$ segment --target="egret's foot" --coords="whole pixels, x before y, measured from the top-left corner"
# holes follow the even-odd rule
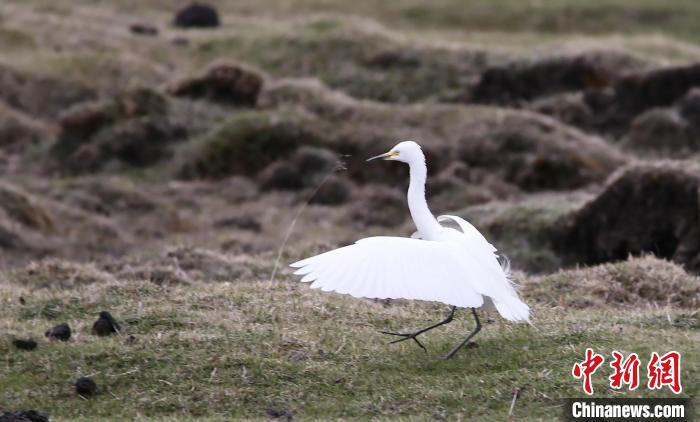
[[[389,344],[392,344],[400,342],[411,339],[415,341],[418,346],[422,348],[426,352],[428,352],[426,348],[416,337],[424,331],[419,331],[412,333],[398,333],[394,332],[380,331],[380,333],[390,335],[404,337],[390,342]]]
[[[452,321],[456,310],[456,306],[453,306],[450,311],[447,317],[442,321],[433,325],[420,330],[418,330],[412,333],[401,333],[395,332],[379,331],[384,334],[403,337],[403,338],[390,342],[392,344],[407,340],[412,338],[426,353],[427,351],[426,347],[415,337],[421,334],[445,324],[446,324]]]
[[[445,360],[451,359],[461,348],[468,344],[469,340],[471,340],[481,329],[481,324],[477,314],[476,309],[472,308],[472,313],[475,319],[476,324],[475,328],[467,337],[467,338],[458,345],[444,357]],[[466,346],[469,348],[477,347],[475,342],[473,346]]]

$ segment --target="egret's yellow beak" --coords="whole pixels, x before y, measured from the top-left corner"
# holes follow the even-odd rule
[[[393,158],[394,157],[398,156],[399,152],[391,150],[389,152],[372,157],[366,160],[368,162],[377,159],[389,160]]]

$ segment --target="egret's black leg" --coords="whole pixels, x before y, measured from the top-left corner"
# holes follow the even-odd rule
[[[447,355],[444,359],[449,359],[453,357],[460,349],[468,343],[470,339],[476,335],[481,329],[481,324],[479,319],[475,308],[472,308],[472,313],[476,322],[476,326],[474,330],[469,334],[465,340],[458,345],[451,351]]]
[[[456,306],[453,306],[448,316],[444,320],[433,325],[419,330],[412,333],[400,333],[394,332],[380,331],[381,333],[389,335],[399,336],[403,338],[390,342],[392,344],[410,339],[413,339],[423,350],[427,352],[427,350],[425,347],[416,337],[421,334],[445,324],[446,324],[452,321],[456,310]]]

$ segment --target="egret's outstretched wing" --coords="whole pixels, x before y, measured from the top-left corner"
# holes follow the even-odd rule
[[[481,283],[475,286],[478,292],[491,298],[499,313],[506,319],[525,321],[529,320],[529,308],[519,297],[514,287],[510,272],[510,266],[508,262],[503,267],[499,262],[495,247],[489,243],[475,227],[460,217],[449,215],[442,215],[437,218],[440,223],[451,221],[457,224],[462,232],[450,237],[461,244],[476,264],[494,276],[486,283]],[[450,233],[449,229],[446,233]]]
[[[307,282],[313,281],[311,287],[329,291],[349,294],[356,297],[377,298],[398,298],[435,301],[462,307],[480,307],[483,303],[483,297],[472,286],[476,283],[484,282],[491,278],[487,272],[475,265],[469,265],[470,261],[459,244],[452,242],[441,242],[395,237],[371,237],[360,240],[355,244],[337,249],[290,264],[298,269],[295,274],[304,275],[302,281]]]
[[[480,243],[492,252],[496,252],[497,249],[487,241],[485,237],[471,224],[465,220],[457,216],[449,215],[440,215],[437,219],[439,223],[451,221],[458,225],[463,234],[468,238],[478,241]]]

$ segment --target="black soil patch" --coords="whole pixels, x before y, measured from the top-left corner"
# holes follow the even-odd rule
[[[82,377],[77,379],[74,385],[76,393],[84,397],[92,396],[96,393],[98,389],[97,385],[91,378],[87,377]]]
[[[651,108],[670,105],[682,97],[693,87],[700,87],[700,63],[686,66],[668,67],[631,75],[624,77],[617,81],[614,88],[616,106],[619,112],[627,114],[634,115]]]
[[[45,334],[46,337],[52,340],[67,341],[71,338],[71,329],[67,323],[62,323],[46,331]]]
[[[92,330],[92,334],[99,336],[107,336],[111,335],[120,331],[120,326],[110,313],[106,311],[101,311],[98,318],[93,325]]]
[[[624,70],[636,69],[644,64],[629,56],[608,52],[594,52],[573,56],[550,57],[533,60],[518,60],[488,67],[482,74],[479,81],[473,88],[470,100],[481,103],[516,104],[544,96],[566,92],[591,90],[596,91],[611,86]]]
[[[15,339],[12,343],[17,349],[29,351],[34,350],[37,348],[37,342],[32,339]]]
[[[566,255],[571,263],[593,264],[626,259],[630,255],[637,255],[648,252],[686,265],[687,270],[700,272],[700,175],[669,165],[648,165],[631,167],[615,175],[601,194],[572,215],[565,217],[560,233],[555,236],[555,246]]]

